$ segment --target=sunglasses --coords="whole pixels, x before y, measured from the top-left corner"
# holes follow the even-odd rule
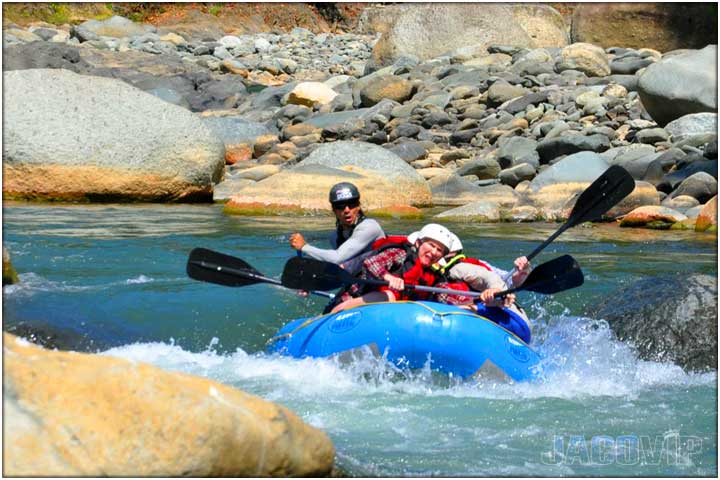
[[[350,200],[352,201],[338,202],[332,204],[332,208],[335,210],[344,210],[346,206],[347,207],[351,209],[357,208],[359,205],[359,201],[357,200]]]

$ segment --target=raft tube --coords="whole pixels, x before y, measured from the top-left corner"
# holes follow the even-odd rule
[[[267,351],[296,358],[313,357],[325,357],[368,349],[379,356],[385,355],[387,359],[397,365],[414,369],[423,368],[429,360],[431,369],[467,379],[473,377],[488,377],[500,380],[526,381],[536,378],[540,356],[519,337],[489,318],[472,313],[465,309],[439,303],[418,301],[414,302],[385,302],[363,305],[336,313],[294,320],[287,324],[268,342]],[[489,315],[500,309],[488,309],[485,313]]]

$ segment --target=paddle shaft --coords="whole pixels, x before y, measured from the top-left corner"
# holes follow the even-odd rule
[[[225,272],[234,275],[257,280],[260,282],[269,283],[274,285],[283,286],[279,280],[254,273],[246,270],[242,270],[201,260],[202,261],[191,261],[191,263],[210,270],[214,270],[220,272]],[[335,298],[335,294],[321,291],[310,291],[310,293],[332,299]]]
[[[405,284],[405,290],[414,290],[435,293],[439,293],[456,294],[471,297],[481,297],[481,292],[468,291],[426,286],[421,285]],[[387,286],[390,284],[386,281],[367,279],[354,279],[354,282],[374,286]],[[522,286],[519,287],[496,293],[493,298],[498,298],[522,289]]]

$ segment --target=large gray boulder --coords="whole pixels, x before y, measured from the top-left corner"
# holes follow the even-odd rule
[[[458,4],[437,3],[439,4],[417,4],[398,6],[397,11],[387,17],[389,21],[382,36],[373,49],[373,60],[376,66],[390,65],[397,59],[405,55],[413,55],[422,60],[427,60],[462,47],[476,45],[482,49],[493,44],[505,44],[531,48],[535,46],[532,39],[515,18],[511,10],[507,5],[478,3]]]
[[[630,286],[625,285],[615,293],[601,299],[598,305],[590,309],[589,317],[606,320],[619,339],[633,344],[643,359],[675,363],[689,371],[717,370],[717,307],[718,301],[717,278],[707,275],[670,274],[645,278]]]
[[[34,69],[3,73],[5,94],[3,124],[3,195],[7,198],[107,201],[171,201],[210,200],[213,186],[221,178],[224,162],[224,144],[198,117],[185,109],[169,104],[118,80],[80,75],[64,70]]]
[[[648,67],[640,77],[638,85],[638,90],[643,105],[652,118],[661,126],[684,115],[702,112],[717,112],[717,45],[710,45],[700,50],[691,50],[666,57]]]
[[[399,205],[427,206],[432,204],[431,191],[425,179],[401,158],[385,148],[373,144],[353,141],[338,141],[320,145],[309,156],[292,168],[284,170],[252,185],[246,186],[229,200],[225,207],[225,212],[231,214],[247,214],[260,215],[325,213],[329,211],[328,192],[333,184],[343,181],[353,182],[359,189],[361,194],[361,205],[367,210]]]
[[[145,25],[136,23],[126,18],[119,16],[114,16],[108,19],[100,21],[96,20],[88,20],[74,27],[72,33],[82,41],[94,40],[100,37],[111,37],[118,38],[138,36],[150,32],[156,31],[155,27],[151,25]]]
[[[45,68],[61,68],[81,74],[120,79],[133,86],[174,104],[179,105],[194,111],[203,111],[213,109],[230,109],[239,105],[247,96],[247,90],[240,75],[223,75],[211,73],[198,65],[183,61],[179,55],[153,54],[133,50],[121,52],[46,42],[39,42],[30,44],[11,45],[3,49],[3,71]],[[256,96],[265,99],[271,94],[262,92]]]
[[[702,137],[702,139],[708,138],[713,135],[717,135],[718,123],[718,117],[717,113],[695,113],[682,116],[672,121],[666,125],[665,129],[670,135],[673,142],[678,142],[686,140],[692,137]]]

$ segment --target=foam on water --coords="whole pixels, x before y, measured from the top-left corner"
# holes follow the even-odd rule
[[[3,287],[3,295],[8,298],[14,296],[30,296],[39,293],[67,293],[90,292],[104,292],[119,287],[130,285],[157,284],[162,284],[171,285],[186,282],[186,277],[167,278],[159,280],[142,274],[136,277],[123,280],[91,284],[76,284],[66,281],[55,281],[33,272],[19,273],[19,283],[8,285]]]
[[[533,382],[507,384],[484,380],[463,382],[431,371],[428,363],[423,370],[409,371],[374,356],[369,352],[358,355],[350,363],[341,363],[337,358],[310,358],[298,359],[261,353],[249,355],[240,349],[230,354],[218,354],[211,343],[204,352],[188,352],[173,343],[149,343],[128,345],[108,350],[105,354],[153,364],[169,370],[176,370],[203,375],[237,386],[250,385],[260,388],[271,397],[291,391],[303,398],[325,398],[335,396],[375,394],[498,399],[531,399],[550,398],[579,399],[597,397],[623,397],[634,399],[643,392],[656,387],[713,385],[718,377],[716,372],[698,374],[685,372],[677,365],[640,360],[630,346],[615,340],[606,322],[576,317],[562,317],[544,333],[544,337],[536,347],[544,356],[540,379]]]

